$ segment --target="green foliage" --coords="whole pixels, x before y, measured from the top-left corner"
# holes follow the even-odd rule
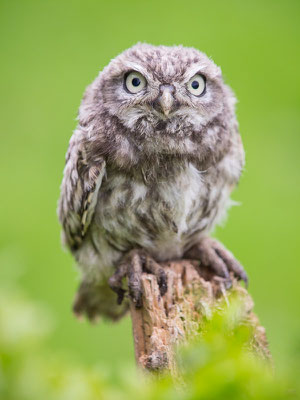
[[[44,342],[51,326],[51,321],[43,308],[29,300],[16,289],[1,289],[0,299],[0,398],[4,400],[109,400],[172,400],[190,400],[194,399],[213,400],[223,399],[238,400],[248,399],[259,400],[276,400],[288,398],[296,398],[296,393],[289,389],[295,387],[291,379],[287,380],[282,376],[275,376],[270,365],[258,359],[249,349],[252,333],[250,328],[240,323],[239,314],[239,304],[235,303],[225,312],[217,312],[201,324],[201,335],[195,342],[179,350],[178,356],[180,368],[178,381],[174,382],[167,374],[155,377],[142,375],[133,370],[120,373],[118,385],[112,383],[110,378],[103,368],[79,365],[57,354],[50,354],[45,347]]]

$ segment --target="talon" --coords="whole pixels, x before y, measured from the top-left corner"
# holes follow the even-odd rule
[[[224,283],[225,289],[227,290],[231,289],[233,284],[231,279],[227,280],[225,280]]]
[[[132,300],[135,305],[135,308],[140,309],[142,306],[142,294],[141,292],[137,294],[134,294],[130,291],[129,293]]]
[[[229,271],[233,272],[233,273],[238,280],[243,280],[245,284],[246,287],[248,287],[248,277],[242,266],[240,264],[235,258],[232,253],[225,248],[218,242],[216,240],[215,245],[215,250],[217,254],[221,257],[226,264]]]
[[[116,292],[118,297],[117,298],[117,304],[120,305],[122,304],[124,298],[125,292],[125,290],[121,288],[116,291],[118,292]]]
[[[204,238],[201,242],[193,247],[185,253],[185,257],[195,259],[199,259],[201,263],[198,272],[205,277],[205,269],[211,271],[210,278],[213,273],[213,279],[222,280],[227,290],[232,286],[232,282],[230,276],[231,271],[237,279],[245,282],[246,287],[248,287],[248,278],[246,273],[241,265],[235,258],[232,253],[227,250],[223,245],[216,240],[211,238]]]
[[[163,275],[159,277],[158,282],[159,287],[161,296],[164,296],[167,291],[168,287],[167,282],[167,277],[164,271],[163,270],[164,274]]]
[[[157,278],[161,296],[165,296],[164,295],[167,291],[167,276],[163,268],[151,258],[147,256],[146,259],[146,269],[151,273],[158,277]]]
[[[247,287],[248,289],[249,283],[249,279],[245,271],[243,271],[239,274],[241,275],[237,278],[240,280],[244,281],[246,289]]]
[[[118,268],[114,275],[109,279],[109,287],[118,294],[117,303],[121,304],[123,300],[125,292],[122,286],[122,280],[126,275],[128,278],[128,286],[129,294],[136,308],[142,308],[142,294],[141,276],[145,268],[146,272],[156,275],[161,297],[167,292],[167,276],[163,268],[150,257],[143,252],[134,250],[129,253],[122,264]]]
[[[228,290],[232,288],[233,284],[232,280],[230,279],[232,278],[226,279],[216,276],[212,279],[218,282],[219,283],[223,283],[226,290]]]

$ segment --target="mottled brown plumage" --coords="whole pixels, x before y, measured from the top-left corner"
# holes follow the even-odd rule
[[[208,235],[223,216],[229,204],[229,195],[239,179],[244,164],[244,153],[235,116],[235,98],[229,87],[224,84],[220,69],[204,54],[192,48],[156,46],[138,44],[112,60],[87,89],[80,107],[77,127],[71,139],[67,155],[58,213],[63,229],[63,240],[73,253],[82,272],[82,282],[73,308],[77,314],[85,314],[92,319],[100,314],[116,320],[126,312],[128,304],[123,298],[122,277],[129,274],[129,291],[136,304],[140,305],[139,276],[143,268],[158,276],[162,295],[167,287],[163,272],[157,262],[190,256],[198,258],[201,262],[199,272],[209,268],[217,275],[228,282],[230,269],[239,277],[246,280],[246,276],[242,268],[230,253]],[[116,303],[116,294],[108,287],[108,283],[117,292],[120,305]]]

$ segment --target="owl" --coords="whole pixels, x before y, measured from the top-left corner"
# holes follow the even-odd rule
[[[69,143],[58,209],[64,243],[73,254],[81,272],[81,282],[72,307],[76,315],[86,315],[91,321],[100,316],[117,320],[127,312],[130,297],[137,308],[142,306],[141,274],[145,272],[156,276],[162,297],[166,293],[168,282],[161,262],[185,258],[199,260],[198,271],[200,275],[209,274],[229,287],[232,275],[247,282],[247,276],[241,265],[223,245],[209,236],[216,224],[222,220],[230,203],[230,194],[239,180],[244,163],[244,152],[235,115],[235,95],[223,81],[220,68],[203,53],[193,48],[158,46],[137,44],[112,60],[86,90],[79,110],[78,125]]]

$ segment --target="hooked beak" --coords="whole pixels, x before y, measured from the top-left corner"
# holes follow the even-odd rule
[[[160,95],[158,98],[158,103],[160,107],[160,108],[166,117],[168,117],[173,107],[175,100],[173,94],[175,91],[175,89],[173,85],[161,85],[160,88]]]

